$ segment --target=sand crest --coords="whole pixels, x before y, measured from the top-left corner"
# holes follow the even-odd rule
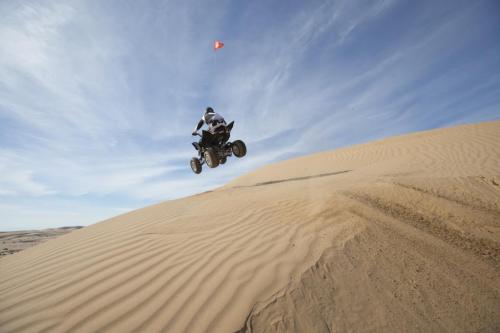
[[[442,332],[500,331],[500,125],[498,121],[416,133],[304,157],[270,165],[235,180],[215,191],[155,205],[107,220],[0,259],[0,332],[8,332],[326,332],[362,331],[405,332],[437,331]]]

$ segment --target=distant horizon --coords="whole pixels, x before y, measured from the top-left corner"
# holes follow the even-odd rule
[[[494,0],[464,1],[418,1],[379,0],[372,2],[341,0],[337,1],[239,2],[230,1],[166,3],[78,1],[70,3],[58,0],[44,2],[15,0],[0,3],[4,18],[0,23],[0,223],[0,230],[36,230],[66,226],[84,226],[155,203],[184,197],[219,187],[240,176],[270,163],[413,132],[500,119],[500,37],[499,2]],[[244,159],[230,158],[226,164],[215,169],[204,168],[199,176],[190,171],[189,159],[197,154],[191,144],[191,132],[208,105],[230,121],[235,121],[232,138],[245,140],[249,152]],[[224,47],[214,51],[214,40],[223,41]]]
[[[33,229],[15,230],[0,230],[0,233],[20,232],[39,231],[49,230],[58,229],[80,229],[85,227],[87,226],[62,226],[58,227],[55,227],[39,229]],[[92,225],[91,223],[90,225],[86,225],[88,226]]]

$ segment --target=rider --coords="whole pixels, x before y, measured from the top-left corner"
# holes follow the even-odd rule
[[[223,117],[219,114],[214,111],[212,107],[207,107],[204,115],[200,120],[195,128],[192,133],[192,135],[197,135],[197,131],[204,125],[202,124],[207,124],[208,126],[208,131],[213,134],[218,130],[222,128],[225,128],[226,124],[226,123]]]

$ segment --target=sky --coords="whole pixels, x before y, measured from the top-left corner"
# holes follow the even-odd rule
[[[87,225],[140,207],[213,189],[268,163],[420,130],[500,119],[500,1],[399,1],[395,0],[285,1],[258,0],[176,1],[69,1],[11,1],[0,1],[0,195],[0,230],[36,229],[75,225]],[[191,132],[207,106],[211,106],[229,121],[235,121],[232,138],[246,141],[248,153],[244,159],[231,158],[224,166],[213,169],[205,168],[199,176],[192,173],[188,162],[195,154]],[[223,40],[225,47],[214,53],[214,39]]]

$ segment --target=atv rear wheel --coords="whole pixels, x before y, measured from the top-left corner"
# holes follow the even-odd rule
[[[233,153],[236,157],[240,158],[245,156],[247,151],[246,148],[246,146],[243,141],[239,140],[237,140],[232,143],[232,149]]]
[[[193,172],[197,174],[200,174],[202,170],[202,168],[201,163],[199,159],[195,157],[193,157],[190,162],[191,167]]]
[[[205,150],[204,155],[205,160],[207,164],[210,168],[215,168],[219,165],[219,161],[217,155],[213,149],[209,148],[210,149]]]

